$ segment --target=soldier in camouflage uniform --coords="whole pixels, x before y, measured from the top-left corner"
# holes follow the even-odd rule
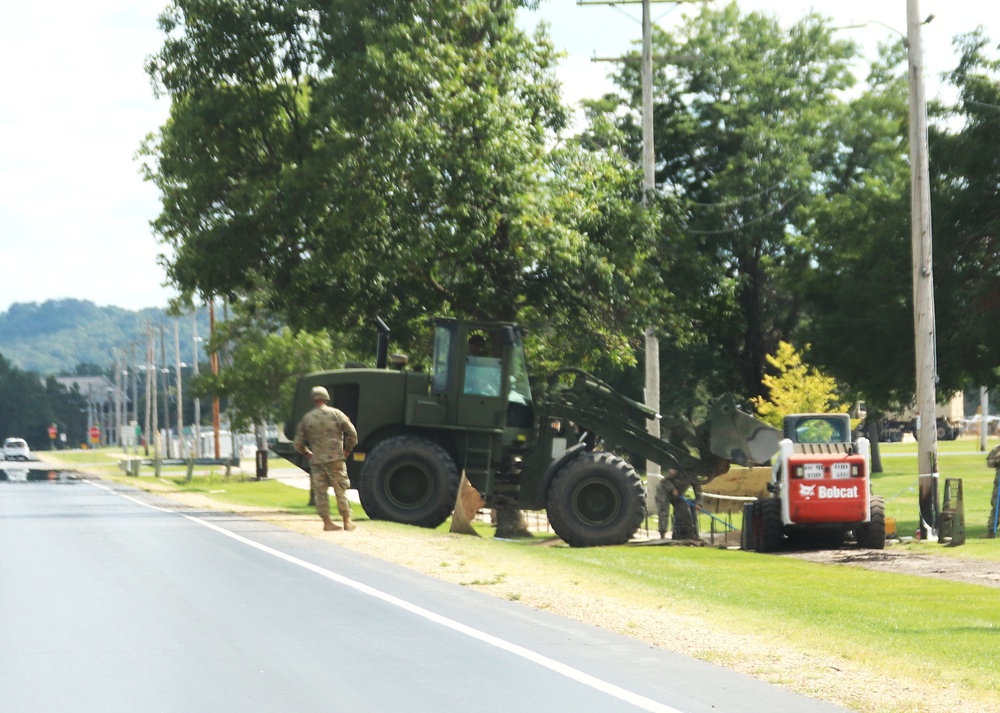
[[[678,490],[673,479],[679,475],[675,469],[669,469],[656,488],[655,499],[658,516],[658,528],[661,539],[665,538],[667,530],[671,523],[670,509],[673,505],[674,515],[672,532],[674,540],[693,540],[698,539],[698,525],[688,502]],[[700,502],[701,494],[701,486],[696,483],[692,486],[695,493],[696,502]]]
[[[349,484],[346,461],[358,441],[356,429],[346,414],[328,405],[329,393],[324,387],[314,387],[311,393],[315,408],[307,413],[298,424],[294,443],[296,450],[310,458],[311,485],[317,511],[324,523],[324,530],[354,530],[356,526],[352,523],[350,505],[347,495]],[[339,512],[343,519],[343,529],[331,520],[328,493],[330,486],[334,489]]]

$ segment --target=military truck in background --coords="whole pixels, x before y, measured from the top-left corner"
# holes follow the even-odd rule
[[[407,357],[388,354],[389,328],[380,320],[375,368],[347,368],[309,374],[299,380],[285,434],[290,442],[300,419],[313,407],[309,396],[314,385],[327,388],[333,405],[347,413],[358,429],[359,443],[346,464],[351,482],[368,517],[427,527],[438,527],[453,511],[462,474],[483,497],[487,507],[511,506],[526,510],[546,510],[555,533],[572,547],[625,544],[637,531],[645,514],[644,484],[632,465],[618,454],[627,453],[661,464],[669,474],[669,484],[682,493],[727,471],[731,464],[764,465],[777,450],[779,431],[739,410],[731,394],[713,400],[703,421],[666,424],[667,440],[649,435],[646,424],[660,415],[579,368],[566,367],[552,373],[540,393],[533,387],[523,349],[522,330],[514,323],[434,319],[431,372],[407,369]],[[309,463],[286,440],[271,449],[308,472]]]
[[[905,437],[910,436],[916,438],[918,434],[918,414],[914,408],[910,407],[898,411],[886,413],[879,421],[879,441],[884,442],[901,442]],[[937,426],[937,438],[942,441],[955,440],[961,434],[964,416],[964,395],[958,391],[949,401],[937,404],[936,422]]]

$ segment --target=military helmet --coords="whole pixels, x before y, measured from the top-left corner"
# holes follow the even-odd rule
[[[329,401],[330,399],[329,393],[325,387],[317,386],[312,388],[311,392],[311,396],[312,400],[320,400]]]

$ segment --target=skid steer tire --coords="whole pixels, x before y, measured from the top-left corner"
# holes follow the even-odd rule
[[[886,542],[886,529],[884,499],[880,496],[872,496],[870,504],[870,522],[859,525],[855,532],[855,538],[858,546],[867,549],[884,550]]]
[[[460,473],[453,459],[443,447],[427,439],[415,436],[395,436],[379,443],[367,456],[362,471],[359,489],[360,502],[368,516],[377,520],[386,520],[429,528],[438,527],[450,515],[455,505],[460,479]]]
[[[548,492],[547,503],[548,518],[556,534],[572,547],[584,547],[625,544],[640,526],[645,512],[645,495],[641,479],[629,463],[609,453],[597,451],[583,453],[566,463],[558,472]]]
[[[781,549],[783,542],[783,527],[781,515],[781,500],[777,498],[767,498],[754,503],[755,508],[753,529],[756,542],[755,548],[758,552],[767,553],[775,552]]]

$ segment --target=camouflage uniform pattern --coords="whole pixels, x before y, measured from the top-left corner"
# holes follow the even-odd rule
[[[342,517],[350,517],[350,505],[346,493],[349,488],[345,452],[350,453],[358,443],[357,432],[350,420],[342,411],[328,405],[321,405],[306,414],[298,424],[294,444],[297,451],[310,457],[311,482],[317,513],[323,518],[329,517],[330,511],[328,489],[332,487],[335,493],[339,512]]]

